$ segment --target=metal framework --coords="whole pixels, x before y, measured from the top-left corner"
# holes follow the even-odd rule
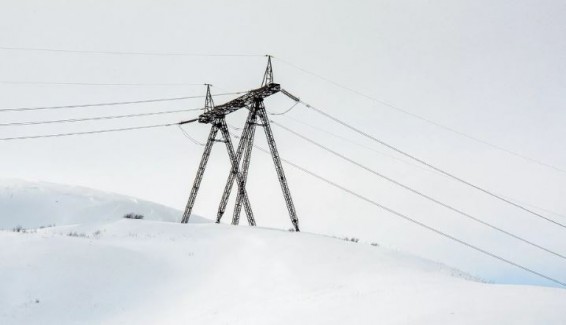
[[[205,113],[210,111],[214,108],[214,104],[212,96],[210,90],[210,84],[205,84],[207,87],[206,97],[205,101],[205,105],[204,109]]]
[[[264,99],[282,90],[280,85],[273,82],[273,72],[271,62],[271,56],[268,56],[268,63],[264,75],[261,87],[250,91],[234,100],[215,107],[210,94],[210,86],[207,84],[207,93],[205,107],[205,112],[198,117],[199,123],[211,124],[211,129],[182,219],[181,223],[188,223],[214,142],[224,142],[226,146],[231,163],[231,167],[218,210],[216,222],[220,222],[225,212],[232,189],[235,181],[238,188],[232,221],[232,225],[238,225],[242,206],[244,207],[249,225],[254,226],[256,225],[246,189],[246,185],[254,142],[256,125],[262,126],[264,130],[289,214],[294,230],[299,231],[298,219],[291,195],[264,105]],[[240,139],[237,150],[233,147],[225,119],[226,115],[245,107],[250,109]],[[215,139],[220,130],[222,140]]]

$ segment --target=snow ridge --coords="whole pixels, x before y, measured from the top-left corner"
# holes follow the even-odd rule
[[[55,225],[81,224],[91,222],[102,222],[120,219],[127,213],[135,213],[144,215],[144,219],[150,220],[176,222],[180,220],[182,212],[159,204],[122,195],[104,192],[77,186],[62,185],[44,182],[36,182],[8,179],[1,179],[0,184],[0,229],[10,229],[20,226],[26,228],[37,228],[42,226]],[[205,219],[194,215],[190,222],[209,222]]]

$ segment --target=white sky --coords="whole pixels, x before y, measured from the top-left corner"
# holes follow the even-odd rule
[[[441,124],[566,170],[566,110],[566,3],[559,1],[82,1],[1,1],[0,6],[0,47],[25,47],[109,51],[270,54]],[[0,176],[74,184],[135,196],[183,209],[203,150],[192,144],[174,127],[125,133],[36,140],[1,142]],[[537,209],[564,224],[566,173],[537,165],[458,136],[331,85],[274,60],[275,81],[299,97],[403,149],[497,193],[556,212],[562,217]],[[200,57],[79,54],[0,50],[0,81],[30,81],[112,83],[213,83],[215,93],[259,87],[266,60],[261,57]],[[533,277],[427,232],[289,168],[285,167],[303,231],[355,236],[446,263],[477,275],[506,282],[545,283]],[[426,223],[565,281],[566,263],[435,206],[336,159],[273,126],[281,155]],[[560,252],[566,252],[565,231],[434,174],[329,136],[287,118],[300,119],[391,155],[386,149],[357,136],[300,106],[277,120],[403,182],[481,218]],[[92,103],[205,94],[202,86],[147,86],[143,87],[19,85],[0,83],[0,108]],[[252,159],[248,189],[259,226],[288,228],[290,224],[270,158],[256,151]],[[0,114],[0,123],[21,121],[96,116],[201,107],[203,99],[188,101],[86,109]],[[192,118],[196,113],[169,116],[76,124],[0,128],[0,137],[43,134],[133,126]],[[215,146],[194,212],[213,219],[228,171],[225,148]],[[293,104],[280,95],[265,102],[270,112],[281,112]],[[203,142],[208,134],[207,125],[193,125],[186,131]],[[242,125],[246,114],[241,112],[229,117],[229,123]],[[259,128],[256,138],[264,144],[264,134]],[[216,98],[216,104],[228,99]]]

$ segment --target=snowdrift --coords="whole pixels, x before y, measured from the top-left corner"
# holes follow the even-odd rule
[[[117,194],[103,192],[82,187],[62,185],[42,182],[31,182],[19,180],[0,180],[0,229],[12,229],[19,226],[26,228],[34,228],[51,225],[64,225],[116,220],[121,218],[128,213],[135,213],[143,215],[145,220],[152,220],[176,222],[180,220],[182,212],[162,205]],[[192,216],[190,222],[209,222],[205,219],[196,216]]]
[[[1,181],[0,186],[0,230],[0,307],[0,324],[310,324],[565,324],[566,289],[487,284],[446,266],[365,243],[359,243],[318,235],[266,229],[213,224],[202,218],[192,216],[190,224],[178,224],[181,212],[161,205],[124,196],[77,187],[18,181]],[[145,215],[144,220],[123,219],[123,215],[131,212]]]
[[[179,224],[140,220],[123,219],[107,223],[56,227],[24,232],[0,231],[0,278],[2,282],[0,293],[0,324],[7,324],[282,324],[565,324],[566,290],[526,286],[496,285],[473,281],[448,267],[362,243],[355,243],[322,236],[256,228],[209,224]]]

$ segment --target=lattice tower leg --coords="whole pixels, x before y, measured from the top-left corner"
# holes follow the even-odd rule
[[[258,108],[257,113],[262,122],[272,156],[278,176],[279,180],[290,217],[292,223],[294,227],[295,231],[299,231],[299,224],[295,209],[281,162],[280,157],[278,151],[276,147],[275,141],[265,109],[262,104],[262,106]]]
[[[211,151],[213,145],[215,141],[216,135],[219,130],[217,126],[213,124],[210,132],[198,170],[193,185],[181,222],[184,223],[188,223],[198,192],[203,176]]]

